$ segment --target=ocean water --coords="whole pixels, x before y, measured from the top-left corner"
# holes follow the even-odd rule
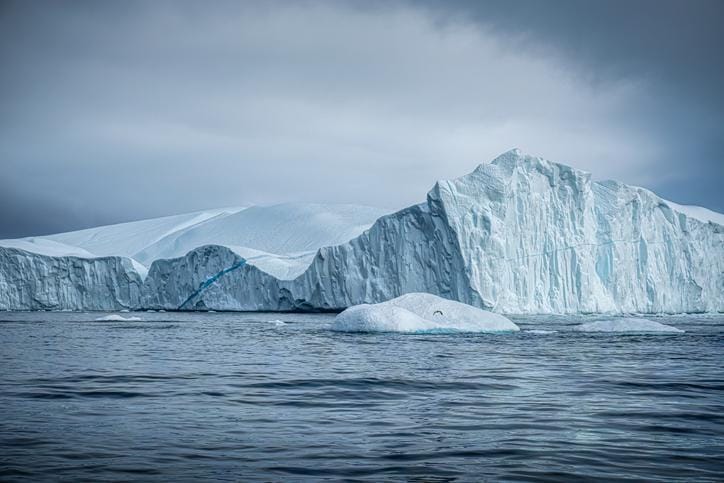
[[[570,329],[592,317],[514,317],[522,332],[500,335],[429,334],[425,335],[335,333],[328,329],[334,315],[191,313],[131,313],[141,321],[94,321],[104,313],[0,313],[0,481],[140,480],[145,481],[399,481],[561,481],[570,480],[721,481],[724,476],[724,316],[663,317],[654,319],[686,330],[685,334],[663,335],[586,334]]]

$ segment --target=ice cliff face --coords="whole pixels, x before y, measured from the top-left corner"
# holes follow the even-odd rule
[[[140,300],[142,280],[129,259],[120,257],[86,258],[71,256],[46,256],[15,248],[0,248],[0,310],[39,310],[52,309],[58,310],[69,309],[116,310],[137,307]]]
[[[410,292],[426,292],[505,313],[640,312],[695,312],[724,310],[724,230],[721,225],[701,221],[677,211],[651,192],[613,182],[593,183],[588,173],[512,151],[458,179],[438,182],[428,194],[427,202],[379,219],[368,231],[347,243],[320,249],[308,269],[294,280],[279,280],[249,265],[220,277],[193,303],[200,308],[243,310],[338,309],[361,303],[376,303]],[[179,259],[163,261],[153,266],[145,287],[146,305],[178,309],[188,294],[223,268],[240,262],[220,247],[207,247]],[[161,287],[157,280],[172,280]]]
[[[305,270],[266,270],[240,251],[216,245],[199,247],[179,258],[155,260],[143,285],[137,307],[191,310],[307,310],[342,309],[354,304],[382,302],[409,292],[425,292],[504,313],[638,312],[642,313],[724,311],[724,226],[688,215],[679,207],[646,190],[613,182],[593,182],[588,173],[512,151],[460,178],[436,183],[425,202],[378,219],[367,231],[345,243],[320,248]],[[33,303],[35,291],[47,288],[35,285],[42,282],[31,282],[20,304]],[[69,308],[96,308],[91,297],[82,301],[91,305]],[[56,282],[46,290],[63,290],[64,284]],[[99,283],[91,279],[80,282],[82,286]],[[283,273],[293,273],[297,278],[279,276]],[[105,264],[97,268],[102,274],[107,271]],[[29,284],[16,277],[14,283]]]
[[[512,151],[496,159],[492,164],[481,166],[469,175],[453,181],[438,183],[430,193],[428,203],[437,204],[447,215],[448,225],[460,245],[471,287],[481,298],[484,305],[501,312],[518,313],[622,312],[692,312],[724,310],[724,238],[722,225],[703,222],[675,211],[664,201],[649,191],[613,182],[593,183],[588,173]]]

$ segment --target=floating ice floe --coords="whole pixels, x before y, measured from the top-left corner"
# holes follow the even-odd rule
[[[535,329],[532,329],[528,330],[523,331],[526,333],[538,335],[545,335],[557,333],[559,331],[553,330]]]
[[[663,324],[655,321],[641,318],[615,318],[611,319],[603,320],[581,324],[573,329],[584,332],[610,332],[633,333],[683,333],[685,331],[672,326]]]
[[[349,308],[337,315],[331,330],[345,332],[392,332],[415,333],[457,332],[510,332],[519,331],[518,326],[501,315],[489,312],[458,302],[445,299],[426,293],[410,293],[382,303],[357,305]]]
[[[113,314],[98,318],[97,317],[96,321],[141,321],[142,319],[134,316],[126,317],[116,314]]]

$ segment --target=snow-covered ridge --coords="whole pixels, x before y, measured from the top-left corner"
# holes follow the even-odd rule
[[[173,231],[132,254],[152,262],[137,301],[130,305],[137,308],[199,310],[340,310],[352,305],[383,302],[409,292],[424,292],[502,313],[635,313],[724,311],[724,226],[656,196],[647,190],[611,181],[594,183],[588,173],[513,150],[457,179],[436,182],[425,202],[385,216],[377,212],[340,209],[320,216],[314,207],[303,223],[297,220],[306,210],[282,210],[277,214],[249,209],[213,216],[199,223]],[[233,230],[227,226],[234,219],[244,238],[224,238]],[[69,238],[52,240],[73,246]],[[64,308],[95,308],[72,304]],[[6,270],[0,266],[0,285]],[[69,293],[84,287],[65,287]],[[34,308],[11,304],[8,308]],[[180,255],[173,259],[159,254]],[[30,270],[28,277],[40,276]]]
[[[198,247],[211,244],[224,246],[246,258],[248,262],[277,277],[285,279],[295,278],[308,267],[319,247],[343,243],[359,235],[387,211],[367,206],[336,204],[298,204],[289,203],[280,205],[225,208],[106,226],[47,236],[10,240],[0,240],[0,247],[17,248],[37,254],[60,257],[69,256],[85,258],[116,256],[129,258],[143,279],[154,260],[180,257]]]

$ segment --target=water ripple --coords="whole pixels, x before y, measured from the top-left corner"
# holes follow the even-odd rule
[[[570,331],[580,319],[516,318],[525,331],[546,331],[545,337],[527,332],[503,337],[451,335],[342,335],[329,332],[330,315],[144,313],[143,324],[100,324],[87,321],[98,314],[10,314],[0,324],[0,480],[283,481],[500,481],[721,481],[724,457],[724,377],[722,358],[724,317],[677,317],[675,324],[687,330],[679,337],[592,337]],[[285,330],[278,329],[277,319],[283,319]]]

